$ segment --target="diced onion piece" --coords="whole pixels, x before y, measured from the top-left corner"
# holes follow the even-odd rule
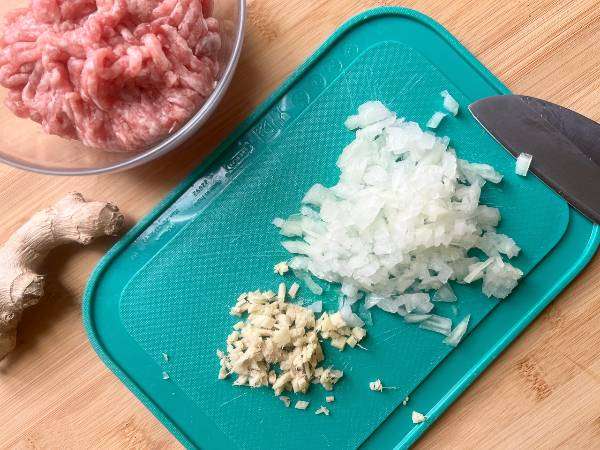
[[[451,319],[433,314],[431,317],[420,323],[419,327],[424,329],[442,334],[447,336],[451,332],[452,323]]]
[[[491,166],[487,164],[466,162],[465,160],[458,160],[458,169],[470,184],[474,184],[481,180],[489,181],[495,184],[502,182],[503,176],[499,173]]]
[[[467,330],[469,321],[471,316],[467,315],[466,317],[459,322],[443,341],[445,344],[456,347],[461,340]]]
[[[302,204],[311,204],[315,206],[321,206],[324,202],[328,200],[332,200],[334,196],[329,189],[320,184],[314,184],[305,195],[302,200]]]
[[[477,247],[487,254],[490,257],[499,256],[500,253],[512,258],[516,256],[520,253],[520,248],[513,239],[505,235],[496,233],[492,231],[486,231],[481,237],[477,243]]]
[[[387,312],[393,313],[397,313],[399,306],[402,306],[401,299],[388,297],[383,297],[378,301],[376,306],[381,309]]]
[[[447,90],[443,90],[440,94],[443,98],[443,104],[444,108],[455,116],[456,116],[459,110],[459,104],[451,95]]]
[[[484,294],[490,297],[502,299],[507,297],[517,285],[519,279],[523,276],[523,272],[510,264],[504,262],[500,257],[496,257],[486,270],[484,276],[482,289]]]
[[[314,312],[315,313],[321,313],[323,309],[323,302],[321,301],[317,301],[305,307],[308,309]]]
[[[319,213],[310,207],[306,205],[302,205],[301,209],[300,210],[300,214],[307,217],[318,220],[320,220]]]
[[[361,328],[364,326],[364,322],[358,315],[353,312],[349,303],[344,301],[339,309],[339,312],[346,325],[352,327],[357,327]]]
[[[486,182],[499,183],[503,176],[489,165],[461,160],[449,145],[450,140],[422,130],[417,123],[399,119],[378,101],[360,107],[358,114],[349,119],[351,128],[358,128],[357,138],[344,148],[336,163],[341,173],[336,184],[330,187],[317,184],[310,188],[303,199],[299,214],[294,214],[285,221],[276,221],[282,231],[300,239],[284,241],[283,246],[295,255],[288,263],[290,268],[313,276],[324,281],[340,284],[343,294],[350,305],[364,296],[365,310],[375,306],[394,314],[430,314],[433,304],[425,292],[442,290],[434,300],[442,301],[443,286],[451,280],[461,283],[484,277],[483,289],[487,296],[507,295],[516,284],[518,269],[496,265],[486,279],[490,263],[469,255],[471,249],[479,249],[491,258],[505,254],[509,258],[518,254],[519,248],[512,239],[494,231],[501,217],[498,209],[480,204],[480,197]]]
[[[293,253],[307,255],[309,254],[309,246],[306,242],[300,241],[282,241],[282,245],[288,252]]]
[[[350,130],[353,130],[357,128],[365,128],[370,125],[396,115],[390,111],[379,101],[369,101],[359,106],[357,115],[349,116],[345,122],[345,126]]]
[[[364,302],[360,302],[358,306],[357,313],[356,313],[363,321],[366,326],[370,326],[373,325],[372,315],[371,314],[370,310],[366,308]]]
[[[358,289],[354,284],[346,282],[342,282],[340,291],[344,295],[346,300],[352,304],[356,302],[362,295],[358,290]]]
[[[494,262],[494,258],[489,258],[485,261],[472,264],[469,268],[469,273],[465,277],[463,281],[468,284],[479,279],[483,278],[484,270]]]
[[[290,268],[297,271],[308,270],[308,263],[309,259],[307,257],[303,256],[295,256],[289,261],[288,265]]]
[[[525,153],[520,153],[516,161],[515,168],[515,174],[522,176],[526,176],[529,170],[530,165],[532,161],[532,155]]]
[[[369,309],[378,304],[384,297],[381,296],[376,294],[371,293],[371,294],[366,295],[364,304],[366,309]]]
[[[409,294],[405,294],[398,296],[398,299],[405,308],[408,313],[414,312],[423,314],[427,314],[433,309],[434,305],[430,301],[429,294],[425,293],[413,293]]]
[[[289,237],[302,236],[303,232],[302,221],[301,222],[302,217],[297,215],[292,216],[282,223],[280,227],[280,233],[284,236]]]
[[[356,132],[356,138],[359,139],[369,140],[373,140],[382,135],[385,128],[393,124],[396,120],[395,114],[383,120],[374,123],[364,128],[359,128]]]
[[[408,323],[418,323],[430,318],[432,316],[429,314],[408,314],[404,316],[404,320]]]
[[[447,114],[442,112],[436,111],[428,121],[426,125],[426,127],[432,129],[436,129]]]
[[[457,297],[451,287],[447,283],[437,290],[433,296],[432,301],[435,302],[457,302]]]
[[[308,289],[313,293],[317,295],[322,295],[323,291],[322,287],[317,284],[312,278],[309,273],[303,271],[293,270],[295,276],[299,279],[303,281]]]

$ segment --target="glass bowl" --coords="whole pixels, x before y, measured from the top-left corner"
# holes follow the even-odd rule
[[[3,103],[7,90],[0,87],[0,161],[22,169],[45,174],[60,175],[79,175],[96,174],[119,171],[138,166],[159,157],[176,148],[193,135],[207,120],[213,114],[229,85],[238,62],[243,42],[245,14],[245,0],[215,0],[213,16],[220,20],[223,46],[219,58],[223,68],[215,89],[198,111],[182,126],[159,142],[144,150],[137,152],[110,152],[84,146],[81,142],[46,134],[39,124],[29,119],[17,118]],[[18,1],[11,5],[1,5],[0,13],[4,13],[17,7],[27,5],[26,1]]]

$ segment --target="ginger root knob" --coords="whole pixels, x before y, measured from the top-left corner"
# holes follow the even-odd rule
[[[15,348],[17,327],[22,315],[23,310],[36,304],[43,294],[44,276],[37,273],[41,264],[48,253],[57,246],[72,242],[87,244],[97,237],[117,234],[123,226],[124,218],[116,206],[105,202],[86,202],[80,193],[71,193],[60,200],[53,206],[37,213],[18,229],[0,248],[0,361]]]

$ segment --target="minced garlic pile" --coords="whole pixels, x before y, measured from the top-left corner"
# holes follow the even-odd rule
[[[217,349],[221,367],[219,374],[219,379],[225,379],[231,374],[238,375],[233,385],[247,385],[251,387],[270,386],[278,396],[285,391],[306,393],[311,383],[320,384],[327,390],[332,390],[335,383],[343,376],[343,372],[330,367],[326,368],[318,365],[325,359],[318,335],[331,340],[332,345],[341,350],[348,344],[353,347],[366,336],[366,331],[362,328],[347,326],[339,313],[329,315],[325,312],[317,321],[313,310],[294,304],[286,303],[280,289],[279,295],[270,291],[264,292],[258,291],[250,292],[240,295],[235,305],[230,311],[232,315],[241,316],[247,313],[247,317],[233,326],[233,330],[227,339],[227,353]],[[278,372],[274,371],[276,365],[280,368]]]
[[[317,335],[319,331],[324,338],[332,338],[332,345],[342,350],[347,342],[352,347],[367,334],[363,328],[349,328],[337,313],[330,316],[325,313],[316,322],[314,312],[301,306],[285,302],[285,297],[270,291],[264,292],[256,291],[243,294],[238,298],[236,305],[230,310],[232,315],[240,316],[245,313],[249,314],[245,320],[236,323],[232,332],[227,339],[227,353],[218,350],[217,354],[220,359],[221,367],[219,374],[220,379],[227,378],[232,372],[238,376],[233,385],[247,385],[252,387],[271,386],[277,396],[286,391],[306,393],[311,383],[319,383],[327,390],[332,390],[334,385],[343,375],[342,371],[331,368],[325,368],[318,366],[324,359],[323,351]],[[279,365],[280,373],[276,373],[273,364]]]

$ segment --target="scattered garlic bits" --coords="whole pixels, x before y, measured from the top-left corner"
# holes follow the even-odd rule
[[[333,283],[340,283],[342,293],[351,305],[364,294],[375,296],[366,308],[376,306],[404,316],[413,308],[415,313],[429,314],[428,291],[442,289],[450,281],[473,282],[482,277],[482,291],[489,297],[504,298],[514,289],[522,273],[503,259],[516,256],[520,249],[511,237],[495,232],[501,216],[499,209],[478,203],[485,183],[499,183],[503,177],[489,165],[458,159],[448,137],[439,137],[430,131],[424,132],[417,123],[398,118],[380,102],[374,101],[359,106],[358,114],[347,118],[346,127],[355,130],[356,138],[346,147],[338,158],[337,165],[341,172],[337,184],[331,187],[315,184],[304,196],[299,213],[273,222],[279,229],[280,234],[293,239],[281,243],[293,256],[288,265],[300,279],[312,281],[311,276]],[[491,261],[483,268],[476,265],[482,262],[467,252],[480,249]],[[457,112],[448,93],[444,101],[450,112]],[[421,307],[414,307],[417,300]]]
[[[279,275],[283,275],[289,271],[289,267],[287,263],[285,262],[281,262],[274,265],[274,273],[278,274]]]
[[[294,282],[290,287],[288,294],[291,298],[295,298],[299,290],[299,286],[300,287],[298,283]]]
[[[371,391],[383,392],[383,387],[382,383],[380,379],[378,379],[374,381],[369,383],[369,387]]]
[[[339,380],[343,375],[343,372],[340,370],[329,368],[324,369],[320,367],[315,370],[315,377],[312,382],[321,384],[327,391],[333,390],[333,387]]]
[[[300,400],[298,401],[297,401],[294,407],[295,409],[306,410],[308,407],[310,403],[311,402]]]
[[[366,332],[364,328],[360,327],[350,327],[342,317],[339,311],[333,314],[323,313],[317,322],[316,327],[322,337],[331,341],[331,345],[341,351],[343,351],[346,345],[354,347],[366,336]]]
[[[327,390],[332,390],[335,383],[343,376],[343,372],[330,367],[326,368],[319,366],[325,357],[319,340],[317,323],[314,312],[304,307],[286,302],[273,292],[254,291],[241,295],[230,313],[239,316],[247,314],[245,320],[236,323],[227,339],[227,352],[217,351],[221,366],[218,378],[223,379],[232,374],[238,376],[233,384],[253,387],[270,386],[278,396],[287,391],[306,393],[311,383],[320,384]],[[277,365],[279,369],[279,374],[274,370]]]
[[[428,417],[416,411],[413,411],[412,414],[412,421],[414,424],[418,424],[426,421]]]
[[[405,406],[408,404],[409,400],[409,396],[406,396],[402,402],[402,405]]]
[[[515,166],[515,174],[525,177],[528,173],[533,156],[529,154],[525,153],[521,153],[517,158]]]
[[[278,289],[277,300],[281,302],[283,302],[285,301],[286,293],[286,287],[285,283],[280,283]]]
[[[329,416],[330,414],[330,412],[328,408],[324,406],[320,406],[315,412],[316,415],[325,414],[323,415]]]

